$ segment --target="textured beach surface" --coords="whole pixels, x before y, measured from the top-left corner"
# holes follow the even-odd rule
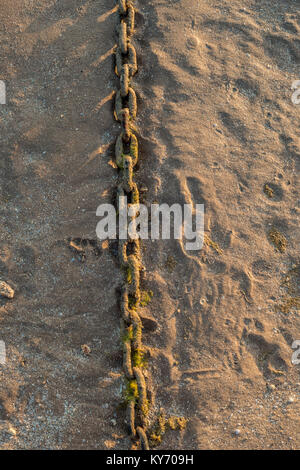
[[[139,70],[133,81],[138,97],[137,133],[140,144],[140,161],[135,177],[143,191],[143,202],[205,204],[205,244],[201,251],[186,251],[184,241],[143,241],[143,290],[154,292],[151,302],[140,311],[144,321],[143,337],[148,359],[147,374],[154,402],[150,416],[153,421],[163,407],[166,415],[187,418],[186,429],[166,432],[158,449],[300,449],[300,365],[292,364],[293,342],[300,339],[299,178],[300,163],[299,106],[292,102],[292,83],[300,78],[300,6],[298,0],[147,0],[138,0],[134,42],[138,56]],[[122,280],[114,243],[101,243],[95,236],[97,206],[113,201],[118,177],[114,164],[114,142],[121,129],[113,117],[114,94],[119,82],[114,73],[114,48],[116,41],[117,10],[112,0],[2,0],[0,7],[1,79],[7,83],[7,105],[0,105],[1,142],[0,175],[0,278],[16,291],[13,299],[0,297],[0,340],[5,342],[7,361],[0,366],[0,449],[129,449],[131,445],[124,422],[122,395],[123,377],[119,322],[118,290]]]

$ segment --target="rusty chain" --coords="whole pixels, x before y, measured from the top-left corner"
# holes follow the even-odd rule
[[[119,239],[119,253],[120,263],[126,274],[126,278],[122,287],[121,300],[121,331],[123,342],[123,366],[127,384],[127,415],[126,419],[130,434],[133,440],[140,442],[140,447],[145,450],[149,449],[147,434],[149,403],[145,378],[143,370],[141,366],[143,354],[142,339],[142,323],[138,311],[141,296],[140,285],[140,272],[142,268],[140,244],[138,239]],[[116,63],[115,71],[120,80],[120,90],[116,92],[115,107],[115,118],[121,123],[122,131],[117,139],[115,149],[116,162],[120,172],[120,182],[117,189],[118,211],[122,211],[122,196],[127,196],[129,204],[139,204],[139,193],[137,185],[133,180],[133,170],[138,160],[138,140],[132,131],[133,123],[137,113],[137,101],[135,92],[131,85],[131,80],[137,71],[137,64],[136,51],[131,42],[131,37],[134,31],[135,23],[135,10],[130,0],[118,0],[119,11],[118,38],[117,48],[115,53]]]

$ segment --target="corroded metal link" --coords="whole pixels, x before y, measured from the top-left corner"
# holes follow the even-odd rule
[[[121,91],[117,91],[116,93],[115,100],[115,116],[118,121],[121,121],[123,117],[122,113],[122,109],[124,109],[123,103],[123,99],[126,98],[128,102],[129,116],[130,120],[134,120],[136,118],[137,110],[137,100],[135,91],[129,85],[128,90],[128,95],[123,98],[121,95]]]
[[[134,378],[133,374],[131,360],[131,343],[128,341],[124,341],[123,346],[123,365],[126,378],[130,380]]]
[[[129,73],[131,77],[134,76],[137,71],[137,60],[136,51],[134,47],[131,43],[128,43],[128,57]]]
[[[144,376],[140,368],[134,366],[133,371],[134,375],[137,382],[139,394],[139,408],[141,412],[145,415],[147,414],[148,408],[148,402],[147,398],[146,385],[145,381]]]
[[[132,6],[131,2],[128,2],[127,14],[127,18],[125,20],[127,24],[127,32],[128,36],[131,36],[133,34],[135,25],[135,11],[133,5]]]
[[[130,281],[128,281],[128,292],[133,295],[139,290],[140,286],[140,262],[138,259],[135,255],[129,255],[128,258],[128,271],[130,274]]]
[[[127,4],[126,0],[118,0],[119,6],[119,11],[121,14],[125,14],[127,11]]]
[[[125,155],[123,158],[123,166],[122,179],[121,183],[124,190],[128,193],[132,191],[133,187],[133,179],[132,181],[133,175],[133,169],[132,160],[131,156]]]
[[[133,169],[138,161],[138,139],[131,131],[132,125],[137,113],[137,100],[135,92],[130,85],[130,80],[137,71],[137,64],[136,51],[130,40],[135,28],[135,10],[130,0],[118,0],[120,20],[118,28],[119,40],[115,53],[116,61],[116,73],[120,78],[120,89],[116,92],[115,105],[115,118],[122,123],[122,131],[116,140],[115,152],[116,162],[120,172],[120,178],[117,193],[119,214],[124,214],[120,219],[119,229],[123,230],[124,235],[119,237],[119,260],[126,274],[125,280],[121,290],[120,308],[121,312],[120,329],[123,342],[123,370],[130,387],[133,386],[134,394],[130,398],[127,404],[127,416],[126,420],[131,437],[139,440],[141,449],[149,451],[149,445],[146,433],[148,422],[147,414],[149,408],[145,378],[141,368],[137,366],[139,358],[143,351],[142,338],[142,322],[137,310],[140,305],[141,298],[140,281],[140,273],[142,269],[140,243],[139,239],[128,239],[127,229],[128,223],[134,219],[136,215],[130,216],[125,212],[126,196],[128,206],[139,203],[139,193],[137,185],[133,180]]]
[[[150,449],[148,439],[146,434],[144,430],[139,426],[136,429],[136,431],[139,437],[141,444],[141,450],[148,450]]]
[[[127,249],[128,241],[126,240],[119,240],[119,254],[120,262],[123,267],[127,267],[128,260],[127,255]]]
[[[116,163],[118,167],[122,169],[123,167],[123,158],[125,154],[124,151],[123,134],[120,134],[117,139],[115,147],[115,151]],[[130,149],[130,155],[132,159],[132,164],[133,168],[137,163],[138,159],[138,142],[136,137],[133,133],[130,136],[130,141],[129,145]]]
[[[132,189],[130,194],[131,198],[131,204],[139,204],[139,193],[137,185],[133,181],[133,184]]]
[[[128,306],[128,290],[126,285],[124,285],[121,290],[121,299],[120,304],[122,316],[122,321],[127,323],[128,324],[130,320],[130,314]]]
[[[127,254],[127,250],[128,240],[126,239],[119,238],[118,250],[119,258],[121,264],[124,268],[127,267],[128,261]],[[118,209],[119,215],[125,213],[126,209],[124,197],[125,193],[123,188],[121,184],[118,186],[117,193]],[[122,288],[121,303],[121,307],[128,308],[128,289],[126,285],[126,291]],[[126,214],[125,221],[126,225],[125,230],[127,233],[127,224],[128,220],[127,215],[127,211]],[[122,311],[123,316],[125,320],[124,315],[126,315],[126,311]],[[120,224],[124,223],[124,221],[120,219]],[[119,226],[119,230],[124,227]]]
[[[131,242],[130,243],[131,253],[137,257],[140,261],[141,254],[140,249],[140,240],[138,239],[134,239],[129,241]]]
[[[127,251],[129,243],[131,244],[132,255],[134,255],[139,261],[141,267],[140,257],[141,259],[140,250],[140,243],[139,239],[127,240],[123,240],[119,239],[119,250],[118,250],[120,262],[121,262],[122,266],[127,268],[128,264],[128,260]],[[126,284],[121,290],[121,305],[122,313],[124,309],[124,315],[125,315],[124,319],[128,319],[128,288]]]
[[[133,45],[129,42],[128,43],[128,53],[126,57],[129,68],[129,75],[130,77],[134,76],[137,71],[137,62],[136,51]],[[122,69],[124,62],[125,64],[125,59],[124,55],[123,55],[120,47],[117,47],[116,52],[115,50],[116,64],[116,73],[119,77],[121,74]]]
[[[126,207],[124,197],[126,197],[125,193],[121,185],[119,184],[117,188],[117,203],[119,214],[122,212],[122,213],[126,211]]]
[[[128,89],[128,106],[130,114],[130,117],[133,121],[136,117],[137,111],[137,99],[135,91],[130,87]]]
[[[122,69],[123,63],[123,59],[120,48],[118,47],[117,47],[115,52],[116,64],[116,73],[119,77],[120,76]]]
[[[125,108],[121,111],[122,119],[121,121],[123,130],[122,134],[122,138],[125,143],[128,143],[130,139],[131,131],[130,133],[130,128],[129,109],[127,108]]]
[[[126,21],[127,25],[127,33],[128,35],[132,35],[134,31],[135,19],[135,11],[133,6],[131,2],[129,1],[126,2],[125,0],[119,0],[119,12],[123,20]]]
[[[142,322],[139,316],[135,310],[131,310],[130,313],[130,317],[133,327],[133,332],[134,332],[132,341],[134,350],[141,350],[142,348]],[[138,306],[140,301],[140,293],[139,289],[136,295],[136,306]]]
[[[118,90],[115,95],[115,108],[114,115],[116,120],[119,121],[122,119],[121,110],[122,112],[123,106],[123,101],[122,99],[120,90]]]
[[[122,68],[121,74],[120,77],[120,93],[122,97],[126,97],[128,95],[129,89],[129,69],[128,64],[124,64]]]
[[[132,438],[135,438],[136,436],[135,421],[135,403],[132,401],[130,401],[127,406],[127,421],[129,429],[130,434]]]
[[[115,147],[115,153],[116,163],[118,167],[122,169],[123,167],[123,162],[124,148],[122,134],[120,134],[117,138],[116,144]]]
[[[127,54],[128,50],[128,41],[127,30],[127,26],[126,22],[122,21],[121,22],[119,28],[119,46],[121,51],[123,55]]]

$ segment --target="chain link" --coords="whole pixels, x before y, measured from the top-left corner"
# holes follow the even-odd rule
[[[135,120],[137,112],[137,101],[135,91],[129,85],[128,87],[128,95],[124,97],[121,94],[121,90],[120,90],[116,92],[115,103],[115,117],[118,121],[122,121],[122,109],[127,106],[126,105],[126,101],[129,111],[129,117],[131,121]]]
[[[119,45],[118,46],[115,53],[116,57],[116,73],[119,77],[120,76],[124,63],[127,63],[129,67],[129,73],[130,77],[134,76],[137,71],[137,62],[136,51],[133,45],[129,42],[127,44],[127,52],[126,56],[123,55],[121,49]]]
[[[124,142],[125,138],[122,132],[118,137],[116,143],[115,150],[115,154],[117,166],[121,169],[123,168],[123,160],[125,156],[125,147]],[[132,164],[134,168],[138,160],[138,142],[136,137],[134,134],[130,133],[129,140],[127,143],[129,143],[129,154],[132,160]],[[124,111],[124,109],[121,110]]]
[[[119,257],[120,263],[126,274],[126,278],[122,287],[120,303],[121,317],[121,333],[123,340],[123,365],[124,373],[130,389],[134,391],[128,398],[126,419],[131,438],[140,442],[141,449],[149,450],[147,435],[149,403],[146,383],[141,362],[143,352],[142,339],[142,322],[138,312],[141,297],[140,284],[140,274],[142,267],[140,245],[139,240],[125,240],[119,239]],[[120,79],[120,90],[116,92],[115,105],[115,117],[121,123],[122,131],[116,140],[115,155],[117,165],[120,170],[120,182],[117,189],[118,207],[119,213],[124,207],[123,196],[127,196],[129,204],[139,204],[139,193],[137,185],[133,180],[133,170],[138,160],[138,141],[132,130],[132,125],[137,113],[137,104],[136,95],[130,83],[137,70],[137,64],[136,51],[131,42],[131,36],[134,32],[135,22],[135,10],[130,0],[118,0],[120,22],[117,29],[119,37],[115,54],[116,62],[115,72]]]

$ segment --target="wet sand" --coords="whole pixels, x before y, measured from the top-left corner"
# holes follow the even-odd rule
[[[148,358],[147,374],[154,400],[151,415],[153,422],[162,407],[167,415],[187,418],[185,430],[167,431],[158,449],[299,449],[299,428],[300,368],[291,362],[293,341],[300,340],[299,187],[300,150],[299,105],[292,104],[292,83],[299,79],[300,43],[299,5],[297,1],[250,0],[244,8],[241,1],[137,0],[137,28],[134,39],[140,67],[133,84],[138,96],[137,134],[140,142],[140,164],[134,178],[144,187],[143,203],[205,203],[205,248],[196,252],[187,251],[181,241],[143,241],[143,260],[146,267],[142,289],[153,292],[153,299],[141,312],[144,319],[144,341]],[[129,449],[131,444],[124,424],[121,394],[123,379],[119,324],[118,292],[122,279],[113,244],[96,241],[97,205],[112,201],[118,179],[114,165],[114,143],[120,127],[113,117],[113,95],[119,83],[114,73],[116,10],[112,1],[55,1],[3,0],[0,7],[1,78],[7,84],[7,106],[0,105],[1,136],[0,197],[2,221],[0,236],[0,278],[16,290],[14,300],[0,299],[1,336],[7,347],[7,363],[0,366],[0,449]],[[70,239],[81,242],[81,251],[69,248]]]

